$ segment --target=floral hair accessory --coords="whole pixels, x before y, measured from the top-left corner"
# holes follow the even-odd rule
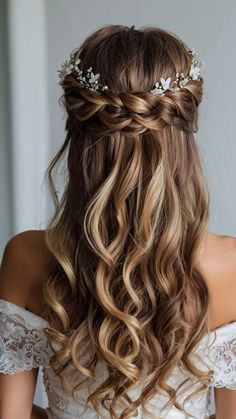
[[[101,85],[99,82],[100,75],[99,73],[95,74],[93,73],[92,68],[93,67],[88,68],[86,72],[86,75],[83,75],[82,71],[79,67],[80,62],[81,64],[81,59],[79,58],[75,60],[75,53],[70,55],[70,60],[63,63],[60,70],[58,70],[59,80],[59,84],[62,84],[64,79],[67,75],[72,73],[73,71],[77,72],[78,76],[76,77],[79,82],[81,86],[87,89],[95,91],[99,91],[99,90],[103,91],[108,89],[108,86]]]
[[[179,90],[186,85],[189,81],[190,80],[200,80],[200,75],[201,69],[204,65],[205,63],[198,60],[198,55],[194,49],[190,49],[188,52],[193,56],[192,61],[190,69],[188,75],[185,77],[183,73],[178,73],[176,74],[176,78],[171,84],[171,78],[164,79],[162,76],[160,80],[155,83],[155,88],[150,92],[157,94],[162,94],[162,95],[167,91],[174,91]]]
[[[73,72],[77,72],[77,79],[82,87],[92,91],[101,92],[110,88],[106,85],[104,85],[99,82],[100,77],[100,73],[94,74],[91,67],[88,68],[85,76],[79,66],[81,62],[80,58],[75,59],[75,53],[70,53],[70,59],[66,61],[61,65],[61,69],[58,72],[59,80],[59,84],[63,83],[65,77]],[[205,63],[198,60],[197,55],[194,49],[187,50],[192,56],[192,61],[190,69],[188,75],[185,77],[183,73],[177,73],[175,79],[171,84],[171,79],[169,76],[166,80],[161,76],[160,81],[155,82],[155,87],[149,92],[159,95],[164,95],[166,91],[174,91],[179,90],[185,86],[190,80],[200,80],[200,73],[201,69]]]

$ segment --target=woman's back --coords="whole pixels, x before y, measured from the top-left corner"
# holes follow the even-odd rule
[[[212,294],[212,301],[209,319],[209,329],[213,330],[225,324],[236,320],[236,305],[235,301],[236,295],[236,238],[231,236],[226,236],[218,235],[208,231],[206,237],[202,242],[196,262],[196,266],[204,275]],[[42,306],[43,302],[42,291],[42,283],[43,279],[47,273],[48,268],[53,257],[47,247],[44,237],[44,230],[31,230],[17,234],[9,243],[8,246],[13,248],[11,251],[19,260],[22,265],[16,268],[15,263],[12,268],[17,270],[17,278],[13,278],[8,282],[1,284],[2,290],[2,297],[3,299],[6,292],[6,297],[12,299],[13,302],[22,303],[28,310],[40,315],[42,314]],[[22,284],[23,280],[26,286],[21,296]],[[26,294],[27,287],[30,293],[30,297]],[[22,276],[22,280],[19,279],[19,272]]]
[[[6,247],[1,267],[0,286],[0,311],[5,318],[13,328],[7,337],[12,336],[12,332],[31,326],[36,330],[37,349],[34,349],[34,340],[30,330],[32,352],[28,359],[38,357],[38,363],[44,366],[43,373],[44,381],[48,396],[49,404],[47,414],[49,418],[70,418],[74,417],[93,418],[98,417],[96,412],[92,409],[84,410],[84,402],[89,393],[89,387],[81,390],[79,394],[80,404],[74,402],[69,393],[63,390],[59,378],[55,376],[48,363],[49,348],[41,331],[42,327],[48,326],[48,322],[42,318],[43,307],[42,284],[52,257],[44,240],[44,231],[25,231],[13,237]],[[206,344],[214,341],[213,347],[208,356],[217,358],[217,365],[208,359],[209,366],[215,370],[215,377],[212,385],[220,388],[215,388],[216,400],[218,411],[217,417],[230,419],[232,416],[226,414],[228,406],[236,401],[232,389],[236,389],[236,376],[235,372],[236,356],[236,239],[228,236],[220,236],[208,232],[205,240],[200,247],[197,263],[197,267],[203,271],[212,294],[211,309],[209,313],[209,324],[212,331],[202,339],[198,348],[199,354],[204,349]],[[188,412],[196,415],[198,419],[203,419],[209,412],[210,390],[197,397],[185,406]],[[153,398],[148,406],[156,416],[160,413],[160,409],[167,400],[165,395],[159,394]],[[181,369],[177,365],[169,377],[169,383],[176,388],[186,377]],[[106,378],[106,370],[101,363],[96,368],[96,375],[97,379],[92,386],[93,389]],[[174,408],[169,408],[159,417],[171,419],[184,418],[183,414]],[[136,387],[129,394],[135,398],[139,393]],[[28,334],[24,330],[23,338],[27,347]],[[12,356],[9,368],[14,368],[14,356]],[[0,360],[0,370],[6,367],[6,363]],[[184,397],[192,391],[194,386],[184,392]],[[140,418],[150,418],[140,411]],[[71,371],[71,378],[78,373],[78,371]],[[109,418],[106,412],[103,412],[102,418]],[[28,361],[29,367],[33,364]],[[214,332],[216,328],[216,341]],[[20,359],[18,354],[18,364]]]

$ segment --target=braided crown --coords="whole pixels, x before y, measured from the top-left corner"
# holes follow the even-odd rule
[[[65,77],[73,72],[77,72],[77,79],[82,87],[89,90],[98,92],[102,92],[109,89],[108,85],[104,85],[99,82],[100,77],[99,73],[94,74],[92,67],[90,67],[86,70],[86,74],[83,74],[82,70],[78,67],[81,62],[81,58],[76,58],[76,53],[70,53],[70,59],[65,61],[61,66],[60,70],[58,70],[59,84],[63,84]],[[165,80],[162,76],[159,81],[156,81],[154,88],[149,92],[159,95],[164,95],[168,91],[174,91],[179,90],[187,84],[191,80],[200,80],[200,73],[201,69],[205,63],[198,60],[198,55],[193,48],[188,50],[188,53],[192,55],[192,61],[191,66],[189,72],[185,78],[184,73],[177,73],[175,79],[171,84],[171,78],[169,77]]]

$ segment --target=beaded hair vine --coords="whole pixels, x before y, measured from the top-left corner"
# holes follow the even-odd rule
[[[99,73],[94,74],[92,67],[88,67],[85,76],[79,66],[81,59],[79,58],[76,59],[76,53],[70,53],[70,59],[65,61],[61,66],[61,70],[58,70],[59,84],[62,84],[66,76],[74,71],[78,74],[76,78],[79,82],[81,86],[87,89],[92,91],[101,92],[109,89],[108,85],[104,85],[99,82],[100,77]],[[166,91],[174,91],[179,90],[187,84],[191,80],[200,80],[200,73],[201,69],[205,63],[198,60],[198,55],[193,48],[187,51],[192,55],[192,61],[190,69],[188,75],[185,77],[183,73],[177,73],[175,79],[171,84],[171,78],[169,77],[165,80],[162,76],[160,80],[155,83],[155,87],[149,92],[159,95],[164,95]]]

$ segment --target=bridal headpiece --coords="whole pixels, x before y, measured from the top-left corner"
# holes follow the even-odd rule
[[[110,88],[106,85],[104,85],[99,82],[100,77],[100,73],[94,74],[92,67],[88,68],[85,75],[79,67],[81,60],[80,58],[76,58],[76,53],[70,53],[70,59],[66,61],[61,65],[61,69],[58,72],[59,80],[59,84],[63,83],[65,77],[73,72],[77,72],[77,79],[82,87],[92,91],[101,92]],[[193,48],[187,51],[192,55],[192,61],[191,66],[189,72],[185,78],[184,73],[177,73],[174,81],[172,82],[169,76],[166,80],[162,77],[155,83],[155,87],[149,92],[159,95],[164,95],[168,91],[174,91],[179,90],[187,84],[191,80],[200,80],[200,75],[201,69],[205,63],[198,60],[198,55]]]

